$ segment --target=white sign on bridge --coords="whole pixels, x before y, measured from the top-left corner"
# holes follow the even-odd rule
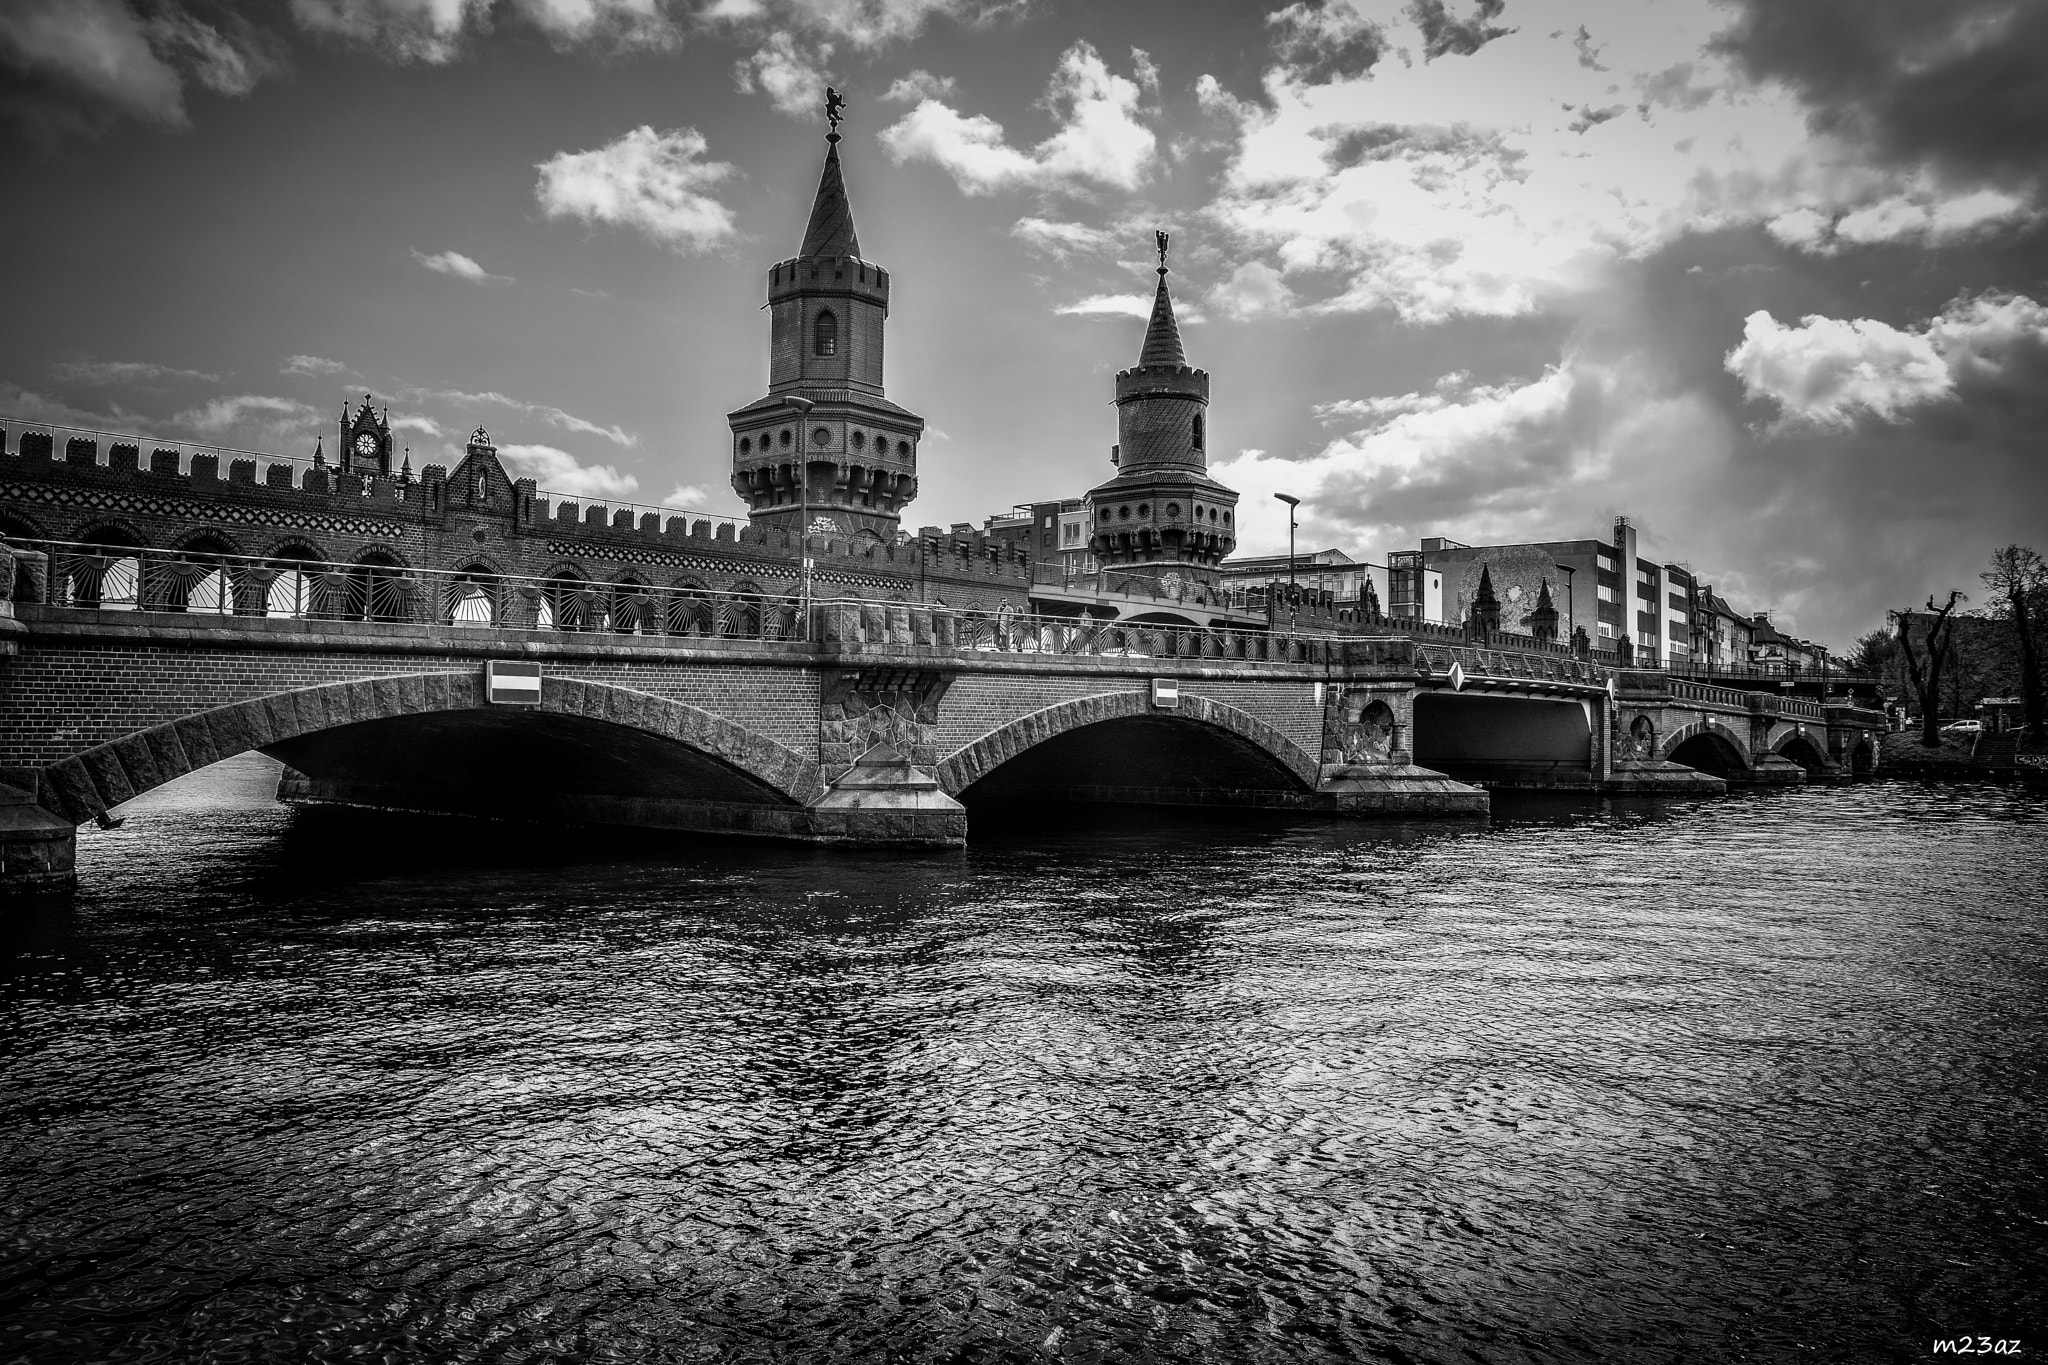
[[[495,704],[539,706],[541,698],[541,665],[537,662],[488,660],[486,665],[487,700]]]

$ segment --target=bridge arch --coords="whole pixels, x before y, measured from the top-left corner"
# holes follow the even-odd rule
[[[1268,764],[1282,770],[1289,789],[1312,792],[1321,774],[1318,760],[1286,735],[1236,707],[1208,698],[1182,693],[1178,711],[1156,711],[1147,692],[1125,691],[1070,700],[1033,712],[1002,726],[945,758],[936,771],[942,788],[956,797],[1012,760],[1061,736],[1105,722],[1139,719],[1188,724],[1223,733],[1234,746],[1255,750]]]
[[[1704,717],[1668,733],[1661,749],[1661,758],[1723,777],[1748,778],[1754,773],[1747,739],[1713,717]]]
[[[1818,741],[1810,734],[1802,732],[1796,728],[1788,728],[1770,744],[1771,752],[1798,764],[1811,776],[1820,776],[1829,770],[1823,739]]]
[[[731,720],[684,702],[609,684],[548,675],[538,708],[508,708],[487,703],[479,671],[384,676],[309,686],[198,711],[83,751],[41,770],[40,803],[78,824],[181,775],[248,750],[283,750],[286,762],[345,728],[385,723],[402,731],[410,721],[447,717],[482,723],[491,743],[505,748],[504,736],[544,729],[566,735],[566,743],[587,745],[608,735],[627,738],[644,755],[688,751],[724,774],[732,790],[746,790],[761,805],[803,806],[824,790],[816,762]]]

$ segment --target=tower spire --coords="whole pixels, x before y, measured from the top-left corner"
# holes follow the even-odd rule
[[[1155,237],[1160,263],[1156,271],[1159,277],[1153,306],[1139,361],[1140,366],[1164,366],[1183,367],[1187,364],[1167,283],[1168,268],[1165,263],[1170,237],[1164,230],[1155,230]]]
[[[843,117],[844,102],[832,88],[827,89],[827,115],[831,128],[827,137],[828,151],[799,257],[826,256],[860,256],[860,250],[841,169],[838,152],[839,135],[837,128]]]

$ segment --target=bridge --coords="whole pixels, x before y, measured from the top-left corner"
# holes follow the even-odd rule
[[[977,807],[1051,800],[1292,810],[1338,816],[1483,816],[1491,789],[1553,789],[1616,793],[1718,793],[1733,783],[1824,781],[1874,772],[1883,717],[1844,698],[1815,699],[1618,667],[1529,640],[1469,639],[1450,629],[1379,621],[1350,636],[1249,626],[1144,624],[906,600],[715,591],[700,587],[297,559],[15,537],[0,543],[0,756],[0,887],[21,891],[69,886],[75,873],[75,830],[159,784],[253,749],[282,761],[281,799],[522,820],[647,827],[866,844],[957,844]],[[538,689],[512,697],[488,683],[496,665],[538,665]]]

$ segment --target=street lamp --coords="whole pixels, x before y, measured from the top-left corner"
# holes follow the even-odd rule
[[[814,401],[798,396],[785,396],[784,405],[796,414],[796,475],[799,486],[800,512],[798,549],[800,564],[800,610],[805,640],[809,638],[810,613],[812,592],[811,568],[812,563],[808,547],[808,461],[806,447],[808,416],[815,406]]]
[[[1297,497],[1286,493],[1276,493],[1272,496],[1289,506],[1289,526],[1288,581],[1291,601],[1295,586],[1295,532],[1298,524],[1295,515],[1301,500]]]

